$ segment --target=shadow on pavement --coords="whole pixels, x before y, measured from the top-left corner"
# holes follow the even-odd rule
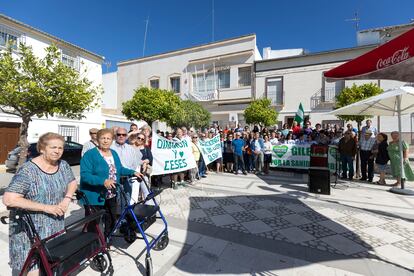
[[[232,274],[273,275],[274,271],[292,268],[297,269],[306,268],[311,264],[325,264],[330,263],[332,267],[366,275],[409,275],[414,271],[376,255],[375,247],[386,245],[378,239],[363,234],[360,230],[370,226],[365,222],[353,217],[360,212],[368,213],[372,210],[359,209],[336,202],[300,201],[314,196],[307,192],[306,182],[294,185],[284,184],[275,184],[271,177],[266,176],[262,178],[266,183],[258,186],[261,190],[279,193],[275,195],[260,195],[216,196],[214,191],[203,190],[196,186],[172,190],[164,185],[160,188],[171,198],[161,200],[161,209],[165,214],[167,209],[179,206],[182,213],[186,213],[185,220],[167,214],[167,219],[171,226],[186,230],[187,240],[173,267],[184,272],[194,274]],[[138,260],[145,251],[144,247],[138,256],[133,256],[127,252],[128,245],[123,239],[114,239],[114,244],[119,254],[134,260],[138,270],[143,273],[145,268]],[[338,218],[332,219],[322,213],[327,204],[336,205],[334,211],[338,214]],[[190,233],[201,235],[199,240],[191,242]],[[72,212],[71,216],[81,215],[83,208]],[[278,187],[289,188],[290,191],[281,191]],[[390,214],[379,213],[375,215],[387,216]]]
[[[375,255],[375,251],[370,242],[366,242],[366,237],[361,237],[360,232],[348,229],[344,224],[353,224],[356,229],[366,226],[352,217],[353,212],[346,208],[335,210],[344,215],[337,222],[318,212],[320,208],[316,205],[307,205],[297,198],[308,198],[309,194],[301,190],[288,192],[282,196],[278,195],[258,195],[217,197],[213,196],[189,197],[190,204],[187,231],[201,234],[210,237],[196,243],[190,250],[182,253],[180,258],[175,265],[179,270],[189,273],[216,274],[232,274],[255,273],[251,275],[268,275],[269,271],[304,266],[311,264],[346,260],[357,261],[363,258],[374,259],[379,273],[365,264],[365,268],[359,269],[373,275],[387,275],[385,267],[401,268],[407,272],[411,270]],[[304,261],[285,262],[281,259],[269,253],[279,254]],[[277,188],[263,185],[259,187],[264,190],[278,192]],[[350,263],[348,271],[355,271]],[[253,247],[254,252],[243,252]],[[358,264],[364,266],[362,261]]]

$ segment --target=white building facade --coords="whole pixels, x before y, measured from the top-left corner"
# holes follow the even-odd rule
[[[117,81],[117,114],[121,116],[121,107],[122,103],[132,98],[135,89],[144,86],[175,91],[183,99],[190,99],[201,103],[212,115],[212,121],[223,126],[227,124],[234,125],[238,123],[244,124],[243,112],[245,108],[252,99],[254,90],[252,76],[252,67],[255,60],[262,59],[256,47],[256,36],[253,34],[174,51],[141,58],[118,62]]]
[[[0,14],[0,51],[4,50],[9,43],[15,44],[22,43],[32,47],[34,54],[39,57],[45,57],[45,49],[53,43],[61,50],[62,56],[62,61],[67,65],[81,72],[86,71],[85,76],[91,81],[93,86],[102,86],[102,69],[101,65],[105,57],[103,57],[72,44],[6,16]],[[89,138],[89,129],[93,127],[102,128],[101,110],[98,108],[95,110],[84,114],[85,118],[81,120],[73,120],[62,117],[40,118],[33,117],[29,125],[28,139],[30,143],[36,141],[41,134],[49,131],[58,133],[66,137],[66,139],[81,143],[86,142]],[[11,135],[14,137],[7,140],[1,141],[2,147],[0,154],[0,163],[4,162],[4,155],[16,145],[17,141],[16,135],[21,121],[18,117],[8,114],[0,113],[0,137]],[[5,143],[8,146],[4,147]]]
[[[335,107],[335,97],[346,87],[351,87],[354,83],[358,85],[370,82],[376,83],[383,91],[404,85],[405,83],[389,80],[346,80],[334,82],[326,82],[323,73],[361,55],[390,40],[414,27],[414,23],[358,31],[357,36],[357,47],[344,49],[340,49],[316,53],[298,53],[298,55],[281,58],[266,59],[255,62],[254,70],[255,90],[255,98],[267,97],[271,99],[273,107],[279,112],[279,128],[284,123],[291,125],[299,104],[302,103],[305,113],[305,117],[309,119],[314,126],[318,122],[323,125],[332,124],[341,124],[345,123],[333,115],[326,115]],[[372,117],[373,124],[380,131],[387,133],[396,130],[397,118],[383,116],[383,117]],[[403,118],[403,135],[405,141],[413,143],[414,116],[406,114]],[[268,47],[263,50],[269,52]]]
[[[373,49],[376,45],[368,45],[353,48],[341,49],[336,50],[277,59],[264,60],[255,62],[255,98],[268,97],[272,102],[272,106],[279,112],[278,121],[278,127],[281,127],[283,123],[287,123],[291,126],[300,103],[302,103],[305,113],[305,118],[309,119],[313,126],[317,123],[321,123],[324,127],[328,124],[337,124],[343,126],[344,122],[340,120],[335,116],[326,114],[332,111],[335,105],[335,97],[346,87],[351,87],[354,83],[358,85],[370,82],[375,83],[384,90],[391,89],[405,84],[401,82],[388,80],[351,80],[332,82],[327,82],[323,75],[323,73],[363,54]],[[373,124],[381,131],[388,133],[395,130],[397,123],[396,118],[390,117],[372,117]],[[404,137],[406,141],[411,141],[411,135],[413,128],[413,122],[411,116],[408,115],[403,118],[403,127]]]

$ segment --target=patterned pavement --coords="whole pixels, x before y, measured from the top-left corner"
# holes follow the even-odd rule
[[[294,198],[276,195],[237,195],[233,195],[227,191],[203,189],[198,185],[194,187],[181,188],[177,190],[167,189],[162,193],[161,202],[162,209],[165,215],[176,218],[228,229],[269,239],[277,240],[323,251],[347,256],[349,258],[358,258],[362,257],[384,262],[389,262],[410,269],[414,269],[414,223],[398,218],[383,215],[359,209],[332,203],[312,201],[304,201]],[[400,256],[396,261],[395,254]]]
[[[248,271],[267,271],[263,275],[358,275],[397,275],[414,275],[414,198],[400,196],[387,192],[385,187],[355,183],[340,186],[340,189],[333,189],[331,196],[313,195],[306,192],[306,175],[278,172],[266,177],[249,176],[237,176],[226,174],[211,174],[196,185],[176,190],[166,189],[158,198],[162,211],[170,221],[171,243],[166,250],[153,255],[159,270],[156,275],[205,275],[209,273],[220,275],[256,275]],[[142,250],[144,244],[137,242],[124,250],[115,252],[113,257],[117,270],[116,275],[125,275],[137,270],[137,261],[133,258],[126,258],[125,254],[136,257]],[[8,227],[0,224],[0,256],[5,257],[0,259],[0,275],[10,275],[8,263]],[[80,275],[98,275],[94,270],[87,269]],[[263,270],[258,269],[256,260],[262,260]],[[203,269],[206,264],[213,266],[213,272]],[[0,214],[7,211],[0,205]],[[84,212],[73,212],[75,216]],[[194,222],[190,226],[187,222]]]

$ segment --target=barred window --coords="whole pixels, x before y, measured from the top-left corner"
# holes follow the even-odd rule
[[[69,67],[70,67],[78,71],[80,70],[79,58],[72,54],[66,51],[62,51],[61,55],[62,63]]]
[[[65,125],[59,125],[58,129],[58,133],[64,137],[66,142],[67,141],[78,142],[79,140],[79,130],[77,126]]]
[[[239,87],[251,86],[251,68],[250,66],[248,67],[243,67],[238,69],[238,81]]]
[[[0,46],[7,47],[10,45],[13,49],[17,49],[18,45],[21,42],[25,42],[22,40],[22,36],[18,33],[7,28],[0,26]]]

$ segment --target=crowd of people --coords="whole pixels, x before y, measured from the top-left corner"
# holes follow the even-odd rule
[[[197,146],[193,144],[193,151],[198,162],[198,170],[201,178],[210,172],[226,172],[238,174],[243,173],[268,174],[272,158],[272,146],[283,144],[306,144],[335,145],[338,150],[340,165],[339,171],[343,179],[355,180],[355,161],[358,152],[360,157],[361,175],[358,180],[362,181],[373,182],[375,170],[378,174],[380,179],[375,184],[386,185],[385,176],[386,172],[390,171],[396,182],[390,185],[395,186],[401,185],[401,178],[399,146],[399,133],[395,131],[390,134],[390,142],[387,134],[378,132],[377,128],[372,125],[372,121],[368,119],[363,127],[359,130],[350,123],[343,127],[333,124],[328,124],[324,128],[318,123],[313,127],[310,121],[306,121],[302,127],[295,120],[292,125],[284,124],[281,129],[269,129],[265,127],[261,129],[255,125],[252,129],[248,126],[231,128],[227,126],[223,129],[215,123],[209,128],[198,131],[191,129],[183,128],[178,130],[183,137],[189,135],[194,143],[199,139],[211,138],[216,135],[220,134],[223,157],[205,168]],[[408,160],[408,144],[402,140],[403,150],[403,169],[407,180],[414,180],[414,176]],[[177,133],[162,132],[158,131],[159,135],[172,139]]]
[[[187,137],[191,138],[192,144],[192,151],[197,164],[197,168],[186,172],[171,174],[171,186],[175,188],[193,183],[197,180],[206,177],[211,172],[220,173],[225,172],[237,174],[268,174],[272,160],[272,149],[274,145],[287,144],[308,144],[331,145],[337,146],[340,160],[340,172],[343,179],[354,180],[355,171],[354,162],[358,152],[360,157],[361,175],[360,181],[373,182],[374,171],[378,172],[379,180],[375,183],[385,185],[385,173],[390,170],[396,181],[393,185],[399,185],[401,181],[399,166],[400,162],[398,149],[399,139],[399,132],[391,132],[391,141],[388,143],[388,135],[384,133],[379,133],[370,120],[366,120],[365,125],[359,130],[349,123],[344,128],[338,125],[328,124],[324,129],[319,122],[313,127],[310,121],[306,121],[301,127],[295,120],[292,125],[284,124],[281,129],[260,128],[255,125],[252,129],[248,126],[231,128],[227,125],[224,129],[215,123],[208,128],[196,130],[192,128],[188,129],[186,127],[178,128],[171,132],[156,131],[157,134],[167,139],[177,141]],[[135,155],[132,159],[140,159],[141,172],[150,175],[153,158],[151,151],[151,129],[148,125],[140,129],[133,123],[128,131],[123,128],[112,127],[115,136],[115,140],[112,146],[123,158],[130,159],[131,153],[121,152],[124,147],[137,149],[139,157]],[[220,134],[222,157],[206,166],[197,144],[198,140],[210,139]],[[408,161],[408,145],[403,141],[404,163],[404,171],[407,179],[414,180],[414,176]],[[84,145],[84,152],[96,146],[96,137],[97,129],[90,129],[91,140]],[[130,168],[136,168],[138,164],[126,164]],[[155,185],[160,178],[154,177]]]
[[[295,143],[300,144],[305,143],[326,145],[331,144],[337,146],[341,158],[342,177],[353,180],[354,174],[354,160],[358,150],[360,154],[362,176],[360,180],[372,182],[376,167],[380,177],[376,184],[386,184],[385,177],[388,162],[390,162],[392,174],[397,181],[392,185],[401,184],[399,141],[400,137],[398,132],[392,132],[390,143],[386,134],[378,132],[369,119],[360,131],[361,140],[358,140],[358,130],[348,123],[345,130],[336,125],[329,125],[324,128],[318,123],[313,128],[310,121],[306,121],[303,127],[294,121],[292,126],[284,124],[281,130],[246,126],[231,128],[227,126],[223,129],[216,124],[202,130],[179,128],[172,132],[155,131],[157,134],[170,140],[179,141],[187,137],[191,138],[192,143],[191,148],[198,167],[187,171],[170,174],[169,177],[172,188],[194,184],[198,179],[206,177],[210,173],[220,173],[225,172],[245,175],[249,173],[268,174],[272,158],[272,149],[274,145]],[[90,129],[90,139],[83,147],[80,169],[80,188],[88,199],[90,205],[97,209],[106,209],[104,232],[107,236],[115,223],[115,210],[119,203],[117,199],[116,185],[122,181],[122,176],[145,178],[150,176],[154,157],[151,151],[151,129],[148,125],[138,129],[137,125],[132,124],[129,130],[122,127],[114,127],[110,129]],[[70,166],[61,159],[65,141],[61,135],[54,133],[46,133],[40,137],[37,146],[40,155],[27,162],[18,170],[5,192],[2,202],[8,207],[28,210],[32,215],[33,221],[40,236],[44,238],[63,229],[64,225],[64,216],[74,192],[78,186]],[[10,216],[10,265],[15,272],[21,269],[31,245],[23,230],[23,226],[14,216]],[[220,134],[222,157],[205,166],[197,141],[212,138]],[[414,181],[414,176],[408,161],[408,145],[402,141],[404,172],[407,180]],[[148,187],[140,182],[140,196],[144,198],[148,195]],[[161,184],[163,176],[152,176],[152,186]],[[129,179],[124,180],[125,190],[132,186]]]

